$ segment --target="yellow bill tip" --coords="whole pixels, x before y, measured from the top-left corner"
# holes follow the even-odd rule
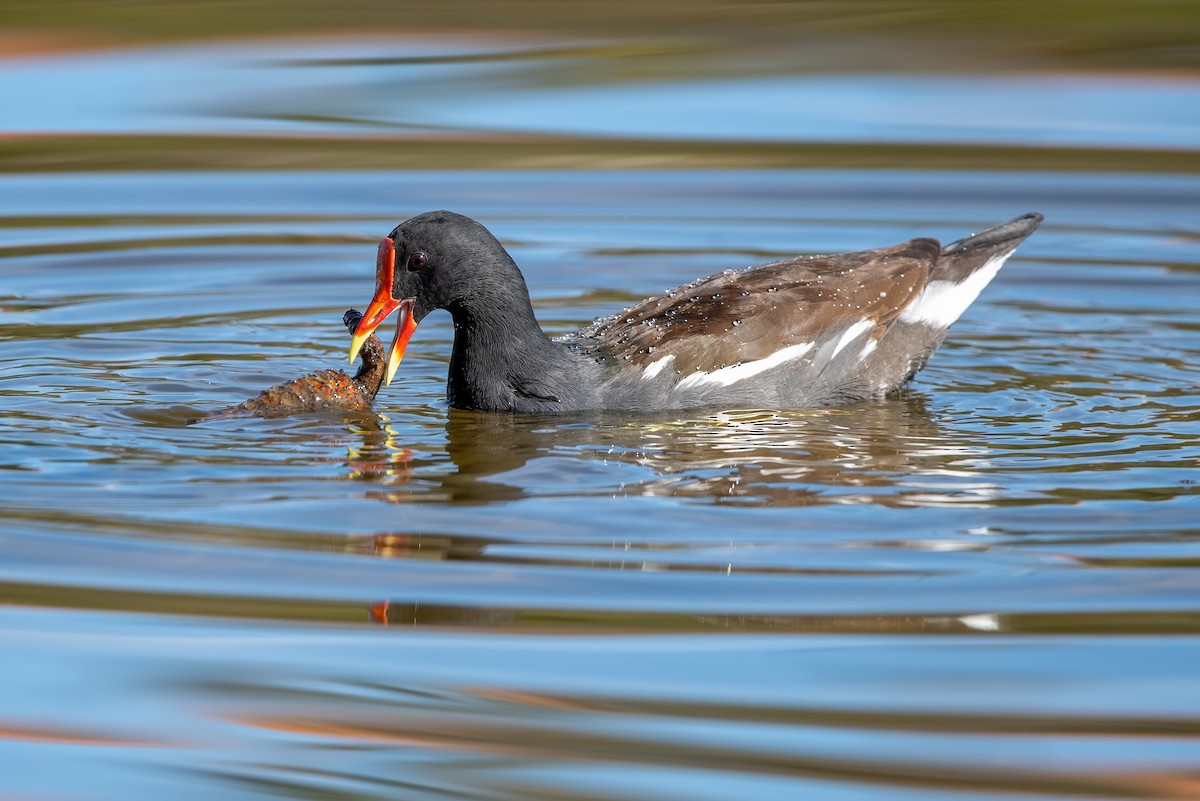
[[[349,361],[352,365],[358,357],[360,352],[366,341],[372,332],[366,332],[353,335],[349,353]]]
[[[402,350],[394,346],[389,353],[387,368],[385,374],[384,380],[385,386],[389,386],[393,379],[402,359]]]

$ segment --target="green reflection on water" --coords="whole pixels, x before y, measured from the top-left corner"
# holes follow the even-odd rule
[[[17,40],[32,32],[46,38],[84,35],[102,42],[134,42],[367,31],[411,36],[441,31],[478,32],[495,37],[529,32],[550,33],[566,38],[637,37],[718,42],[763,53],[777,45],[792,61],[819,49],[817,68],[852,68],[866,55],[881,68],[901,65],[959,67],[964,60],[1018,61],[1024,69],[1070,61],[1075,67],[1200,68],[1200,51],[1195,46],[1195,31],[1200,29],[1200,4],[1167,0],[1097,0],[1083,4],[1069,0],[1011,0],[1003,4],[938,0],[905,3],[855,0],[833,3],[765,3],[747,4],[664,0],[654,3],[621,0],[605,3],[547,4],[530,0],[514,0],[501,4],[478,0],[437,3],[397,3],[380,0],[354,0],[332,4],[314,0],[250,0],[234,4],[213,0],[184,0],[168,3],[68,1],[11,5],[4,10],[5,29]],[[828,47],[829,39],[860,42],[861,48]]]

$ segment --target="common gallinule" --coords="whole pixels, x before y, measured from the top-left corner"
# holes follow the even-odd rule
[[[484,226],[466,216],[438,210],[407,219],[378,244],[375,294],[352,338],[351,362],[374,329],[395,310],[400,316],[388,354],[386,380],[389,384],[416,325],[434,309],[447,309],[453,318],[454,338],[446,396],[451,407],[510,413],[554,413],[590,410],[645,412],[732,405],[780,408],[838,405],[881,397],[900,387],[925,365],[952,324],[987,285],[1016,247],[1040,225],[1043,216],[1033,212],[942,247],[937,240],[922,237],[891,247],[835,255],[794,257],[746,269],[726,271],[656,295],[571,335],[552,340],[538,327],[522,273],[505,249]]]

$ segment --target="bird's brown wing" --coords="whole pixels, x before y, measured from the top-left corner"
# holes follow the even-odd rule
[[[867,319],[876,339],[925,286],[941,251],[939,243],[931,239],[916,239],[893,247],[847,254],[796,257],[744,270],[719,273],[650,298],[581,332],[579,343],[607,359],[623,359],[644,367],[672,355],[671,369],[684,376],[700,371],[707,372],[767,357],[786,347],[818,342]]]

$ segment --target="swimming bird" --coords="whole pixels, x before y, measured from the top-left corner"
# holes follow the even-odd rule
[[[337,411],[353,411],[368,412],[384,378],[387,366],[382,343],[375,335],[368,335],[361,350],[362,364],[353,377],[339,370],[323,369],[268,388],[254,398],[187,420],[190,424],[229,419],[255,417],[272,418],[307,413]],[[363,315],[356,310],[348,309],[341,320],[352,334],[356,331]]]
[[[453,317],[454,335],[446,396],[450,407],[505,413],[558,413],[601,410],[641,413],[735,405],[786,409],[847,404],[880,398],[899,389],[923,368],[955,322],[991,280],[1020,243],[1041,225],[1042,214],[1030,213],[943,246],[933,238],[916,238],[895,246],[833,255],[798,256],[744,269],[728,270],[658,294],[570,335],[552,340],[538,326],[522,272],[500,242],[480,222],[445,210],[418,215],[398,225],[378,246],[375,293],[351,340],[352,363],[366,339],[393,312],[399,313],[396,331],[388,351],[386,381],[389,385],[417,324],[432,311],[443,308]]]

